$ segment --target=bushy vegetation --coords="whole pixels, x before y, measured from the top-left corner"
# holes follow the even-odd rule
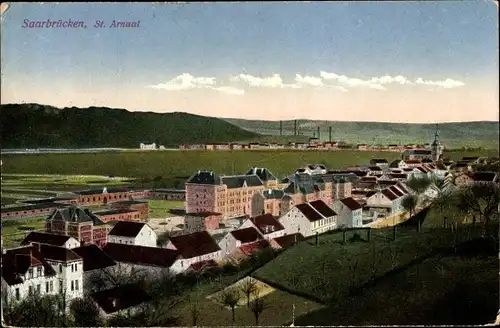
[[[32,104],[9,104],[0,106],[0,127],[1,135],[0,144],[2,148],[50,148],[115,147],[138,148],[140,142],[162,144],[166,146],[177,146],[182,143],[226,142],[256,137],[255,133],[244,130],[221,119],[177,112],[173,113],[131,112],[124,109],[114,109],[103,107],[78,108],[74,107],[61,109],[46,105]]]

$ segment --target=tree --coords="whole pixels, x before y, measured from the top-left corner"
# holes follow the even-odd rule
[[[171,232],[167,230],[158,235],[157,240],[157,246],[160,247],[167,243],[171,236]]]
[[[441,218],[442,217],[445,221],[444,216],[445,218],[445,212],[447,212],[447,210],[451,208],[451,204],[453,200],[452,196],[449,192],[445,192],[441,191],[438,195],[438,197],[433,201],[432,206],[438,209]],[[446,223],[444,223],[445,229],[446,227]]]
[[[247,308],[251,307],[250,306],[250,296],[257,291],[258,291],[257,282],[256,280],[251,277],[248,277],[242,284],[239,289],[246,295],[247,301]]]
[[[235,309],[237,305],[240,300],[240,295],[238,291],[239,290],[230,289],[226,289],[221,293],[219,301],[224,305],[231,308],[232,314],[232,321],[234,324],[235,320]]]
[[[72,316],[74,326],[81,327],[95,327],[100,326],[104,323],[100,315],[98,307],[91,299],[86,297],[87,298],[78,298],[73,300],[70,305],[70,312]]]
[[[405,196],[402,200],[401,204],[405,210],[409,212],[411,218],[413,215],[417,205],[417,196],[413,195],[410,194],[410,195]]]
[[[479,221],[484,223],[484,231],[486,232],[488,224],[490,219],[497,210],[500,199],[500,190],[498,185],[494,183],[474,183],[474,184],[462,187],[458,191],[458,207],[461,212],[465,214],[479,215]]]
[[[418,178],[412,178],[408,180],[407,185],[419,195],[425,192],[426,189],[430,186],[432,182],[431,179],[426,176]]]
[[[65,322],[61,315],[58,311],[54,311],[57,307],[57,295],[46,295],[42,296],[38,293],[35,293],[25,298],[18,303],[14,304],[7,314],[6,319],[8,319],[10,325],[24,327],[49,327],[64,326]]]
[[[260,298],[258,292],[256,292],[255,295],[254,299],[251,304],[250,308],[254,316],[256,326],[260,325],[259,324],[259,318],[262,313],[267,307],[264,300]]]

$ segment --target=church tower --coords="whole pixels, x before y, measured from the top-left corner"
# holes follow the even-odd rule
[[[439,133],[438,124],[436,124],[436,128],[435,137],[433,142],[431,145],[431,152],[432,160],[436,162],[437,161],[441,159],[442,157],[444,147],[442,145],[439,140]]]

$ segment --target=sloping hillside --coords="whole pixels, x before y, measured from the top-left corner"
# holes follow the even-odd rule
[[[410,124],[375,122],[350,122],[328,121],[298,120],[297,125],[299,134],[310,136],[318,132],[316,128],[320,127],[320,139],[329,140],[329,127],[332,127],[332,140],[344,141],[352,143],[387,144],[427,143],[433,141],[435,130],[435,124]],[[499,126],[498,122],[485,121],[480,122],[446,123],[439,124],[440,136],[443,143],[449,148],[472,147],[479,147],[498,148]],[[226,121],[249,131],[265,134],[280,135],[280,121],[265,121],[234,119],[225,119]],[[292,135],[294,131],[294,120],[282,121],[283,135]]]
[[[167,146],[176,146],[181,143],[226,142],[254,138],[258,135],[235,126],[221,119],[177,112],[164,114],[148,112],[130,112],[124,109],[114,109],[103,107],[78,108],[74,107],[61,109],[50,106],[34,104],[8,104],[1,105],[0,116],[0,125],[1,137],[0,144],[2,148],[15,148],[58,147],[62,148],[83,147],[114,147],[137,148],[141,142],[149,143],[153,142]]]

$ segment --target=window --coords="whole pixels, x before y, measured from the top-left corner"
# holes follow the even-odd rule
[[[41,292],[41,284],[38,284],[37,287],[37,293],[40,294]]]
[[[50,292],[54,291],[53,290],[53,281],[50,281]]]
[[[77,280],[75,280],[75,289],[78,290],[79,290],[79,281]]]
[[[71,291],[74,291],[74,281],[71,281]]]
[[[59,279],[59,292],[62,293],[63,291],[63,280],[61,279]]]
[[[20,299],[20,292],[19,288],[16,288],[15,291],[15,296],[17,301],[21,300]]]
[[[62,264],[60,264],[59,267],[59,272],[62,273],[63,271]]]
[[[33,278],[33,270],[31,267],[28,272],[29,274],[29,278]]]
[[[31,296],[33,293],[33,286],[29,286],[29,295]]]
[[[49,283],[47,280],[46,285],[46,293],[50,292],[49,291]]]
[[[79,271],[78,270],[77,263],[75,263],[75,272]]]
[[[37,267],[37,276],[42,276],[42,267],[40,266],[41,267]]]

